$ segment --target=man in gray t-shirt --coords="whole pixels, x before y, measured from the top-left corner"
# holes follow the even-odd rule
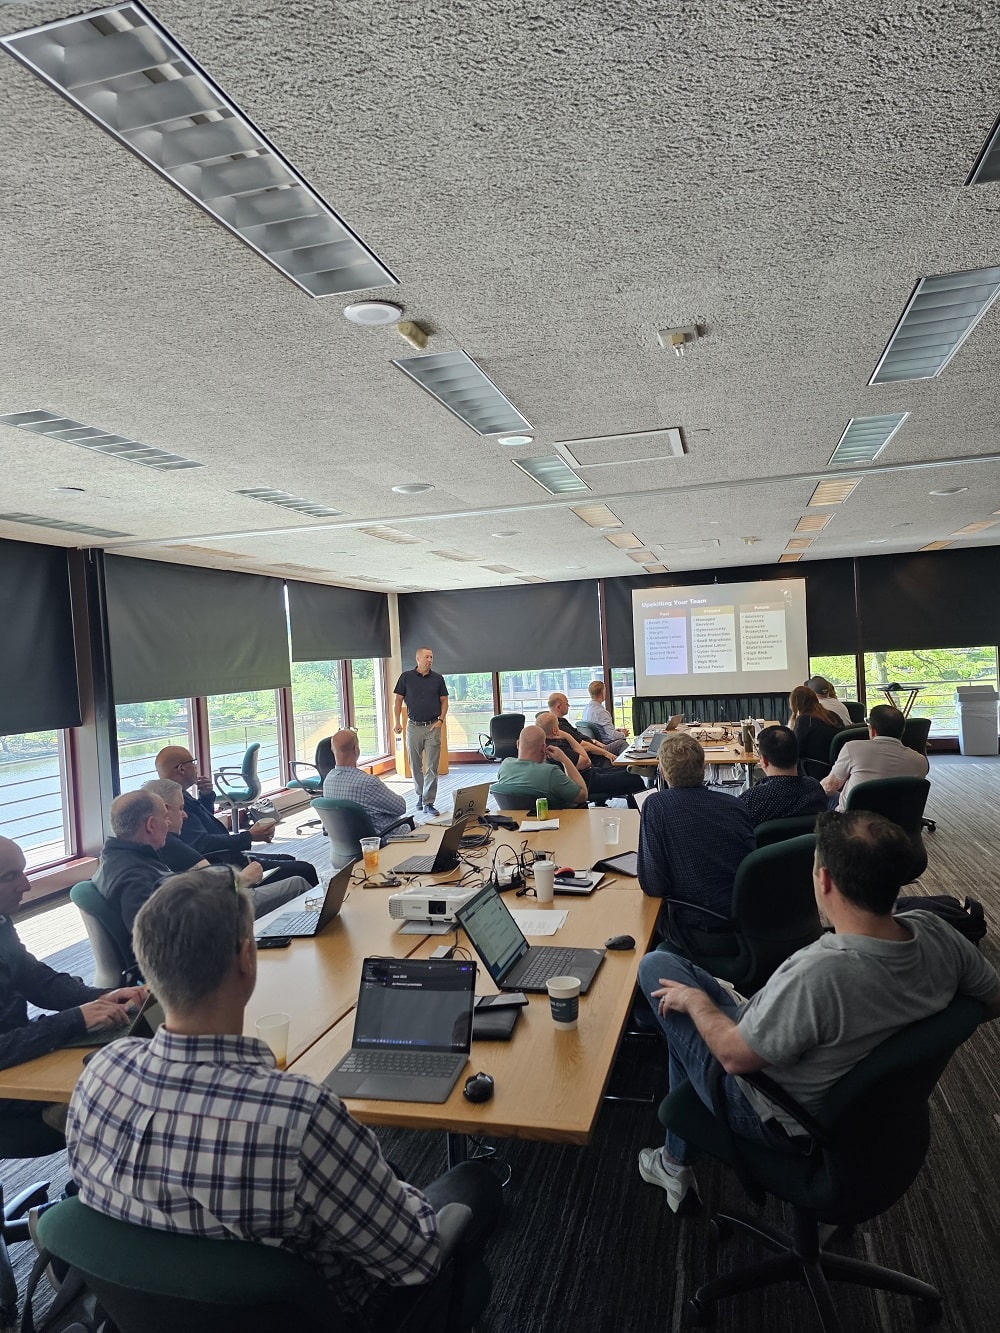
[[[824,812],[817,818],[814,886],[820,915],[834,930],[787,959],[748,1002],[691,962],[661,950],[647,955],[640,963],[638,981],[668,1038],[670,1086],[687,1077],[709,1107],[708,1074],[717,1061],[727,1071],[724,1086],[730,1124],[738,1135],[780,1149],[797,1150],[794,1138],[802,1129],[739,1076],[763,1070],[809,1112],[817,1113],[829,1088],[890,1035],[913,1022],[943,1010],[958,992],[983,1000],[985,1019],[1000,1017],[1000,978],[970,943],[949,925],[928,912],[891,913],[911,855],[905,832],[877,814]],[[664,1189],[673,1211],[690,1211],[700,1204],[686,1143],[668,1130],[664,1147],[641,1150],[638,1168],[643,1179]]]

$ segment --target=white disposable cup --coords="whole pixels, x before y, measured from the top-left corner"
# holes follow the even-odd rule
[[[536,860],[533,864],[534,885],[537,903],[552,903],[554,895],[554,888],[555,862],[550,860]]]
[[[604,834],[604,840],[607,845],[618,845],[620,838],[620,826],[621,822],[619,817],[610,817],[603,820]]]
[[[571,1030],[577,1027],[581,983],[579,978],[573,976],[566,975],[549,978],[547,984],[552,1016],[555,1026],[561,1030]]]
[[[286,1068],[290,1016],[285,1013],[275,1013],[263,1016],[256,1021],[257,1036],[269,1046],[274,1055],[277,1068],[282,1069]]]
[[[754,728],[755,736],[759,736],[765,725],[765,719],[761,718],[756,718],[754,721]]]

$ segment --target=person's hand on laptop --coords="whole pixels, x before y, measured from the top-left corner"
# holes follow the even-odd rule
[[[129,1016],[126,1004],[118,1002],[106,996],[79,1006],[88,1032],[102,1031],[127,1026],[129,1022]]]
[[[116,989],[105,994],[102,999],[111,1000],[120,1005],[129,1006],[136,1011],[145,1001],[150,993],[148,987],[141,985]]]
[[[239,871],[237,877],[242,887],[253,887],[261,881],[264,872],[261,863],[253,860],[250,860],[244,869]]]

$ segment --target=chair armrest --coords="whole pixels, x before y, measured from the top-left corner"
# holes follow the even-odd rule
[[[411,830],[415,828],[415,819],[413,815],[408,815],[400,818],[395,821],[382,830],[379,836],[383,841],[386,837],[397,829],[403,826],[408,826]]]
[[[702,915],[724,923],[730,926],[735,933],[737,928],[732,919],[711,909],[683,900],[664,897],[661,901],[669,905],[687,909],[697,912]]]
[[[799,1124],[816,1146],[822,1148],[828,1147],[831,1141],[828,1131],[784,1089],[762,1071],[741,1076],[742,1080],[753,1086]]]
[[[299,781],[305,780],[299,776],[298,769],[308,769],[318,777],[321,777],[320,771],[317,766],[306,761],[297,761],[291,760],[288,764],[294,778]]]
[[[222,783],[231,782],[236,779],[245,786],[242,769],[236,768],[223,768],[213,772],[213,782],[217,791],[226,799],[230,799]]]

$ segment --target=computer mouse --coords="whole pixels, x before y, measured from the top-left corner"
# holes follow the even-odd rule
[[[574,868],[569,866],[563,866],[557,868],[554,873],[556,878],[567,877],[571,877],[575,876],[576,872]]]
[[[466,1098],[475,1103],[481,1103],[490,1100],[494,1094],[494,1079],[485,1072],[478,1072],[466,1080],[463,1091]]]
[[[605,947],[610,950],[631,950],[635,948],[636,940],[630,935],[624,934],[609,938],[606,942]]]

